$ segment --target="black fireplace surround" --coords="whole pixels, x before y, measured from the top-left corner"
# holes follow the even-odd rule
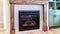
[[[40,28],[39,24],[40,26],[40,20],[39,22],[40,18],[40,11],[34,10],[36,11],[31,10],[33,11],[28,11],[24,10],[26,11],[19,11],[19,31],[23,31],[30,30],[39,29]]]

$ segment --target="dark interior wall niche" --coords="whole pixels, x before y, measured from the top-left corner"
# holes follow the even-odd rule
[[[40,27],[40,20],[39,22],[40,18],[40,11],[35,11],[31,10],[33,11],[19,11],[19,31],[23,31],[30,30],[39,29]]]

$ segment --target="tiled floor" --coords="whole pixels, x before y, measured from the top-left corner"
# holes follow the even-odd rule
[[[60,34],[60,28],[55,28],[51,29],[49,31],[43,32],[38,32],[41,34]],[[5,34],[5,31],[0,28],[0,34]],[[37,34],[36,32],[35,34]]]
[[[5,34],[5,30],[2,28],[0,28],[0,34]]]
[[[0,34],[5,34],[4,27],[3,29],[3,24],[0,24]]]
[[[52,28],[54,29],[50,29],[50,30],[45,33],[47,34],[60,34],[60,28]]]

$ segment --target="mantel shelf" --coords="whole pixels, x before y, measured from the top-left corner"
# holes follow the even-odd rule
[[[26,3],[31,3],[35,1],[40,1],[38,2],[43,1],[44,2],[49,0],[10,0],[10,3],[14,4],[18,4],[21,3],[19,4]]]

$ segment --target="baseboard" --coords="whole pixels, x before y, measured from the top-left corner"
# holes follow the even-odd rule
[[[60,26],[53,26],[49,27],[49,29],[55,28],[59,28]]]

